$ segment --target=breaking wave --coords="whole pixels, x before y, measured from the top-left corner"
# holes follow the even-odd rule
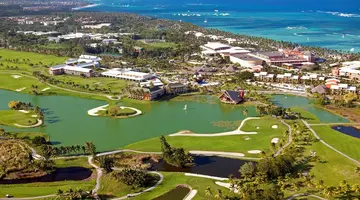
[[[318,11],[316,12],[321,13],[330,14],[334,16],[345,17],[350,17],[348,18],[354,17],[359,18],[360,16],[359,14],[345,13],[338,12],[322,11]]]
[[[288,30],[304,30],[309,29],[303,26],[289,26],[285,28]]]

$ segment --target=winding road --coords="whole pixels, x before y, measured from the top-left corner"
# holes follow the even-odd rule
[[[280,155],[283,150],[291,144],[292,140],[292,129],[290,125],[288,124],[283,120],[281,120],[282,123],[288,127],[289,135],[288,142],[282,147],[274,154],[275,157]]]

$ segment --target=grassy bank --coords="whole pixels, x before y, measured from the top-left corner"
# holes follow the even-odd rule
[[[264,118],[260,120],[250,120],[245,123],[241,130],[248,132],[258,132],[258,134],[252,135],[239,135],[231,136],[209,137],[201,137],[181,136],[173,137],[167,136],[166,138],[170,145],[177,147],[182,147],[188,150],[218,151],[231,152],[236,152],[243,153],[247,156],[252,157],[257,157],[260,155],[252,154],[248,154],[247,151],[252,150],[261,150],[266,152],[270,152],[270,146],[272,138],[284,138],[284,133],[287,129],[285,125],[281,123],[278,119],[270,118]],[[158,137],[142,141],[126,146],[125,149],[131,149],[135,150],[152,152],[153,151],[161,151],[160,146],[160,142]],[[276,129],[271,128],[272,125],[278,125],[278,128]],[[259,129],[255,128],[259,126]]]
[[[32,112],[28,113],[24,113],[17,110],[0,110],[0,125],[15,127],[20,128],[17,126],[13,124],[18,124],[24,126],[28,126],[35,125],[37,122],[37,117],[32,117],[33,114],[34,116],[36,115]]]
[[[338,131],[334,130],[329,126],[312,126],[312,128],[324,141],[343,153],[344,153],[353,158],[359,161],[360,161],[360,139],[345,134]]]
[[[88,180],[78,181],[68,181],[52,182],[21,184],[16,184],[0,185],[0,196],[4,198],[7,193],[15,197],[15,198],[20,197],[27,197],[40,196],[52,194],[56,194],[57,190],[60,189],[64,191],[70,188],[75,189],[82,189],[86,191],[92,190],[95,184],[95,180],[94,177]],[[64,159],[56,160],[56,167],[68,167],[79,166],[88,168],[94,170],[87,163],[87,158],[77,158],[73,159]]]

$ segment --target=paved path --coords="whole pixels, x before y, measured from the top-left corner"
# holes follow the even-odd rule
[[[206,175],[192,173],[185,173],[185,176],[188,176],[197,177],[211,179],[221,181],[226,181],[230,179],[228,178],[219,177]]]
[[[308,124],[311,126],[324,126],[339,125],[360,125],[360,123],[321,123],[319,124]]]
[[[93,157],[91,156],[88,157],[88,162],[92,167],[96,169],[97,175],[96,183],[95,187],[92,191],[92,194],[96,195],[101,185],[101,178],[103,174],[103,173],[100,167],[96,166],[93,162]]]
[[[150,191],[154,189],[163,182],[164,178],[162,174],[158,172],[152,171],[147,172],[150,173],[158,175],[160,178],[158,182],[153,186],[142,191],[138,193],[127,194],[127,195],[119,198],[115,198],[112,200],[119,200],[128,199],[130,197],[134,197]]]
[[[320,138],[318,135],[305,120],[302,120],[302,121],[305,125],[313,134],[319,141],[328,147],[336,152],[352,161],[356,164],[360,166],[360,162],[341,152],[330,145]]]
[[[308,196],[316,198],[322,200],[328,200],[325,198],[323,198],[319,196],[305,193],[301,193],[303,194],[295,194],[285,199],[287,200],[291,200],[297,197],[302,197],[306,196],[304,197]]]
[[[283,120],[281,120],[282,123],[288,127],[289,136],[288,138],[288,142],[282,147],[277,151],[279,152],[276,152],[274,156],[275,156],[275,157],[280,155],[283,150],[291,144],[292,140],[292,129],[290,125],[288,124]]]
[[[249,120],[260,119],[259,117],[248,117],[241,122],[240,126],[236,130],[228,132],[217,133],[209,134],[190,133],[184,133],[184,131],[183,131],[176,133],[168,135],[170,136],[174,136],[199,137],[215,137],[224,136],[239,135],[243,135],[247,134],[248,135],[253,134],[257,134],[257,132],[247,132],[241,131],[242,126],[246,123],[245,122]]]

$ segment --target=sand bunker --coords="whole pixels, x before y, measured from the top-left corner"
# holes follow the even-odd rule
[[[248,153],[251,154],[258,154],[262,152],[261,150],[249,150]]]
[[[250,138],[248,137],[246,137],[245,140],[250,140]]]
[[[278,143],[279,139],[280,138],[273,138],[271,141],[271,143]]]
[[[17,75],[13,75],[11,76],[15,79],[21,78],[21,76]]]
[[[260,129],[259,125],[258,127],[257,125],[256,129]]]
[[[18,92],[20,92],[26,89],[26,87],[21,88],[15,90]]]
[[[30,113],[30,111],[22,110],[18,110],[19,112],[26,113]]]
[[[278,125],[272,125],[271,128],[276,129],[278,128]]]
[[[39,117],[37,115],[32,115],[31,117],[35,118]]]
[[[44,88],[43,90],[40,91],[44,92],[48,90],[50,90],[49,86],[48,88]]]

